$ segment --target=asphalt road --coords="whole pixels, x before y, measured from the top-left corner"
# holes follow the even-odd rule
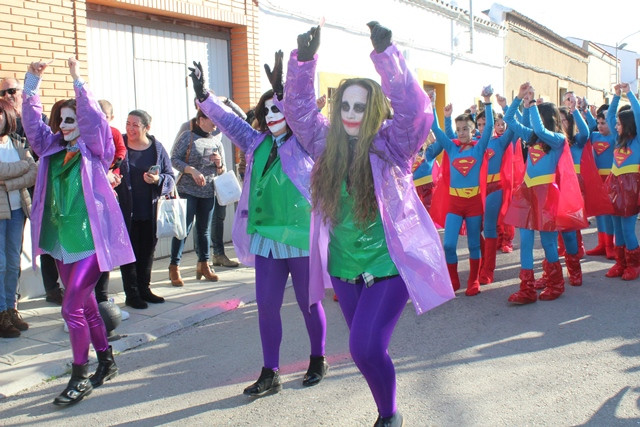
[[[518,288],[518,251],[499,255],[495,284],[483,286],[481,295],[466,298],[462,289],[455,300],[418,317],[409,303],[397,325],[390,349],[397,371],[398,406],[405,418],[405,426],[576,426],[628,426],[640,424],[640,279],[632,282],[603,278],[612,261],[591,257],[583,260],[584,286],[575,288],[568,286],[564,295],[556,301],[510,307],[506,297]],[[0,402],[0,425],[76,426],[109,425],[302,426],[372,426],[378,414],[368,388],[349,356],[346,325],[329,292],[324,302],[328,322],[327,353],[331,367],[326,379],[316,387],[305,388],[300,384],[308,363],[309,343],[291,288],[287,289],[283,308],[284,334],[281,350],[281,369],[284,385],[280,393],[255,400],[242,395],[242,390],[259,376],[262,361],[255,304],[250,304],[117,356],[121,374],[74,407],[59,409],[50,403],[65,386],[69,376],[56,379]],[[461,280],[466,284],[466,249],[460,249]],[[587,247],[595,245],[595,234],[593,228],[584,236]],[[536,265],[536,278],[541,270],[539,261]]]

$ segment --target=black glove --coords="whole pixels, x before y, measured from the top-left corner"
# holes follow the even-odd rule
[[[320,41],[320,26],[316,26],[311,28],[308,32],[299,35],[297,39],[298,49],[298,61],[304,62],[312,60],[314,55],[317,51],[319,47]]]
[[[275,59],[273,71],[272,71],[268,64],[264,64],[264,66],[266,73],[275,95],[278,97],[278,100],[282,100],[283,96],[283,52],[279,49],[275,54]]]
[[[370,29],[371,33],[370,37],[375,51],[378,53],[383,53],[391,44],[392,31],[387,28],[382,26],[376,21],[372,21],[366,24]]]
[[[195,94],[198,100],[201,102],[207,99],[209,95],[208,91],[205,88],[205,81],[202,69],[200,62],[193,62],[195,68],[189,67],[190,72],[189,76],[191,77],[193,84]]]

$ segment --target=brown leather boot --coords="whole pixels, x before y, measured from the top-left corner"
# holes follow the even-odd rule
[[[29,327],[28,323],[23,320],[17,309],[13,308],[11,308],[6,311],[10,314],[9,315],[11,322],[15,328],[16,328],[20,331],[25,331],[29,329]]]
[[[169,264],[169,275],[171,282],[172,286],[180,287],[184,286],[184,283],[180,275],[179,269],[178,265]]]
[[[218,277],[213,270],[211,270],[207,260],[203,262],[198,262],[197,265],[196,275],[196,279],[199,280],[204,276],[204,278],[212,282],[218,281]]]
[[[213,266],[221,266],[234,268],[239,266],[239,263],[235,261],[230,260],[225,254],[220,254],[222,255],[213,255],[212,262]]]
[[[21,335],[20,331],[12,324],[9,312],[7,311],[0,312],[0,338],[16,338]]]

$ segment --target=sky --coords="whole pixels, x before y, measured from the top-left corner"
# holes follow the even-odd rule
[[[640,2],[636,0],[574,0],[570,1],[556,0],[472,0],[474,15],[479,15],[482,10],[489,9],[493,3],[498,3],[515,10],[564,37],[574,37],[613,46],[622,42],[628,43],[625,49],[640,53]],[[456,0],[457,6],[469,10],[469,0]]]

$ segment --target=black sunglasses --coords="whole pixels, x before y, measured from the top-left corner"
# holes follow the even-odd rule
[[[11,88],[4,90],[0,90],[0,97],[4,97],[6,93],[9,93],[11,95],[15,95],[16,93],[19,89],[17,88]]]

